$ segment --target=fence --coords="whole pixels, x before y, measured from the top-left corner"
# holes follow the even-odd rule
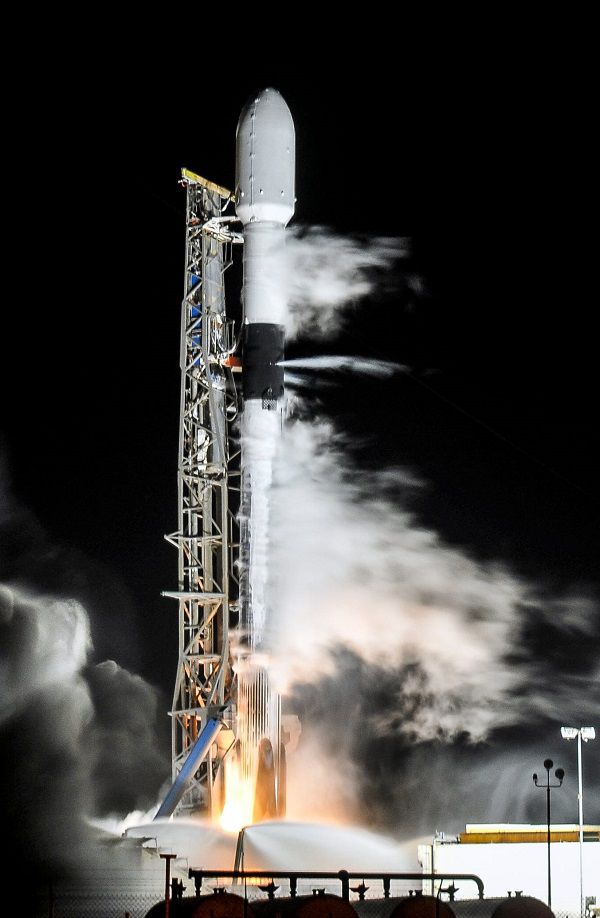
[[[245,899],[251,904],[255,899],[265,900],[269,893],[288,897],[292,891],[297,896],[312,895],[316,889],[339,895],[346,893],[359,918],[387,918],[400,899],[420,894],[424,884],[413,879],[395,879],[378,875],[355,875],[345,874],[310,877],[297,874],[293,891],[288,874],[280,877],[270,874],[260,878],[246,876],[238,878],[236,883],[224,882],[225,877],[211,877],[203,874],[200,887],[195,871],[190,871],[191,875],[184,894],[192,897],[197,890],[202,895],[209,895],[217,887],[223,887]],[[37,918],[137,918],[144,918],[152,906],[163,899],[164,888],[156,886],[148,888],[117,889],[68,886],[38,896],[33,914]],[[457,918],[490,918],[497,907],[505,899],[493,898],[479,898],[477,886],[473,884],[473,898],[450,901],[455,892],[452,888],[459,879],[455,876],[440,883],[439,899],[450,905]],[[555,918],[580,918],[579,913],[555,910]],[[461,881],[463,894],[468,887],[466,878]],[[276,891],[269,886],[278,886]]]

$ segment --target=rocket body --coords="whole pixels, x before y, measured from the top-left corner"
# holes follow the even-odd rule
[[[243,406],[241,422],[240,589],[240,650],[237,663],[238,705],[237,713],[238,757],[243,779],[255,788],[254,821],[283,814],[282,788],[285,782],[281,724],[280,701],[264,665],[268,616],[268,581],[271,489],[274,463],[279,448],[283,416],[284,380],[282,363],[284,355],[284,328],[287,306],[284,251],[285,228],[294,211],[295,133],[291,114],[281,95],[275,89],[266,89],[251,98],[239,117],[236,147],[236,212],[244,227],[242,360]]]
[[[286,226],[294,213],[295,167],[295,131],[290,111],[280,94],[275,89],[265,89],[249,100],[240,115],[236,138],[236,212],[243,225],[244,249],[242,362],[243,366],[242,463],[241,628],[248,646],[258,648],[262,644],[266,613],[264,596],[268,557],[268,505],[273,463],[280,431],[284,391],[283,361],[284,353],[284,327],[287,305],[284,250]]]
[[[283,367],[279,365],[283,357],[284,336],[283,331],[287,306],[284,262],[285,228],[294,212],[295,134],[291,114],[281,95],[275,89],[266,89],[250,100],[242,111],[237,128],[236,159],[236,212],[244,227],[244,274],[243,297],[244,319],[244,400],[279,401],[283,395]],[[271,399],[264,397],[270,390]]]

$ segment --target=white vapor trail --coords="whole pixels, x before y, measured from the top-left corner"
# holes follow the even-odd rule
[[[387,378],[398,372],[408,372],[408,367],[394,362],[346,355],[321,355],[319,356],[288,359],[281,361],[279,365],[299,370],[344,370],[359,374],[367,375],[378,378]]]

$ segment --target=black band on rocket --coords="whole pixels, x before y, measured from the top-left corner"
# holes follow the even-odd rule
[[[260,399],[264,402],[278,400],[284,394],[284,367],[277,365],[284,359],[284,327],[279,325],[270,323],[250,323],[245,326],[243,349],[243,396],[245,400]]]

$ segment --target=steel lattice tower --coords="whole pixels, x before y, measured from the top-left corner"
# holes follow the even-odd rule
[[[239,542],[235,508],[230,508],[230,495],[239,490],[239,451],[232,447],[228,429],[238,412],[238,393],[232,370],[235,340],[232,320],[226,317],[224,275],[232,260],[232,247],[243,238],[229,227],[236,218],[223,215],[232,197],[230,192],[184,169],[181,182],[186,188],[186,245],[185,284],[181,323],[181,391],[178,478],[178,531],[164,536],[178,551],[178,591],[163,593],[179,602],[179,631],[178,666],[172,706],[172,778],[176,778],[198,736],[211,718],[220,716],[231,699],[233,677],[230,664],[229,631],[231,616],[238,614],[239,588],[235,563]],[[234,736],[225,728],[200,765],[179,806],[181,810],[217,811],[221,806],[220,764]]]

